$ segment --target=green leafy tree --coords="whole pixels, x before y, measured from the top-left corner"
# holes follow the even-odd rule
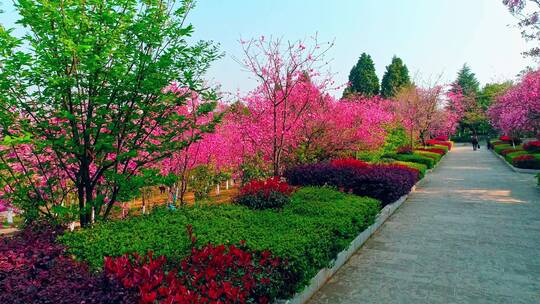
[[[410,85],[411,83],[407,66],[403,62],[403,60],[395,56],[392,59],[391,64],[386,67],[386,70],[381,83],[381,95],[385,98],[393,98],[401,88]]]
[[[512,85],[512,81],[507,81],[499,83],[489,83],[484,86],[480,92],[477,97],[477,101],[484,111],[488,109],[491,104],[495,101],[497,97],[505,93]]]
[[[2,194],[34,206],[36,211],[52,216],[51,206],[65,199],[66,195],[74,194],[79,206],[79,218],[82,226],[89,225],[95,212],[96,219],[106,219],[115,202],[129,195],[130,190],[140,187],[142,171],[174,152],[185,148],[204,133],[211,132],[219,119],[219,115],[212,115],[205,124],[194,124],[189,115],[182,112],[187,103],[196,100],[214,101],[218,97],[203,82],[202,77],[212,61],[220,56],[216,46],[209,42],[188,43],[194,28],[185,22],[188,13],[193,7],[193,1],[187,0],[178,3],[174,1],[76,0],[53,1],[19,0],[14,3],[21,18],[18,22],[29,32],[22,37],[15,37],[10,30],[0,25],[0,128],[2,140],[1,158],[2,188],[10,187],[10,191]],[[209,116],[216,107],[216,102],[199,103],[192,113]],[[162,91],[172,83],[176,83],[174,90]]]
[[[344,90],[344,96],[353,93],[360,94],[364,96],[369,97],[379,94],[379,80],[375,72],[375,67],[371,56],[365,53],[362,53],[357,63],[353,67],[350,72],[349,76],[349,80],[350,86]]]

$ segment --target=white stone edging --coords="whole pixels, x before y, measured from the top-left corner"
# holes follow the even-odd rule
[[[359,234],[350,244],[348,248],[338,254],[336,258],[331,262],[332,268],[322,268],[311,280],[309,285],[305,287],[302,291],[295,294],[291,299],[285,300],[276,300],[274,304],[304,304],[348,261],[352,256],[382,225],[406,200],[411,192],[415,191],[416,185],[415,185],[408,194],[404,195],[396,201],[385,206],[379,213],[376,218],[375,222]]]
[[[494,154],[500,159],[509,167],[514,171],[518,173],[531,174],[536,174],[540,173],[540,170],[532,169],[525,169],[514,167],[513,165],[506,161],[506,159],[501,155],[497,153],[494,149],[490,149],[492,152]]]

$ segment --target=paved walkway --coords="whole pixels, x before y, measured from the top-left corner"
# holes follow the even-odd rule
[[[470,147],[456,146],[432,173],[427,175],[424,182],[382,227],[314,297],[310,303],[499,303],[540,303],[540,190],[536,189],[533,175],[515,173],[484,147],[474,153]]]

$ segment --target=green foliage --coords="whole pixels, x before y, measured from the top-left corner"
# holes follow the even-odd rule
[[[483,110],[487,110],[493,103],[497,97],[505,93],[512,85],[512,81],[507,81],[499,83],[489,83],[485,85],[482,89],[482,91],[478,94],[477,99],[478,104],[482,107]]]
[[[383,154],[382,151],[376,150],[367,150],[363,151],[357,151],[355,154],[355,158],[363,161],[372,163],[379,162]]]
[[[461,88],[463,95],[471,97],[476,97],[479,92],[479,81],[477,80],[475,75],[467,64],[464,64],[462,68],[458,71],[457,78],[453,83],[455,87],[458,86]]]
[[[516,156],[526,155],[530,154],[526,151],[517,151],[515,152],[508,153],[505,157],[505,159],[508,163],[512,164],[512,162],[513,158],[518,157]]]
[[[411,83],[407,66],[403,62],[400,58],[394,56],[390,65],[386,67],[386,71],[382,79],[381,86],[381,95],[385,98],[393,98],[402,87],[410,85]]]
[[[414,151],[414,155],[422,156],[431,158],[435,160],[435,163],[437,163],[441,160],[442,156],[440,154],[432,152],[424,151]]]
[[[449,150],[448,146],[442,145],[435,145],[431,146],[428,146],[428,148],[432,148],[445,150],[445,151],[447,154]]]
[[[91,206],[95,208],[103,217],[107,216],[114,203],[114,198],[125,197],[140,185],[140,179],[134,177],[138,170],[126,170],[126,165],[136,163],[137,168],[143,167],[184,148],[214,128],[221,116],[216,115],[203,125],[194,124],[192,116],[174,114],[179,106],[186,104],[186,97],[161,92],[172,81],[198,94],[205,102],[194,112],[199,116],[205,116],[216,108],[217,94],[203,82],[203,76],[212,61],[222,56],[212,42],[203,41],[192,43],[193,26],[185,22],[188,13],[193,7],[193,1],[126,1],[122,0],[96,1],[73,0],[65,1],[41,1],[21,0],[14,3],[20,19],[18,23],[28,34],[21,37],[14,36],[12,31],[0,26],[0,128],[7,136],[24,137],[31,133],[32,155],[26,159],[49,157],[53,160],[35,170],[44,172],[29,172],[12,178],[27,182],[6,181],[19,190],[11,192],[26,207],[35,206],[26,215],[49,212],[43,205],[54,205],[66,191],[74,191],[51,178],[45,190],[48,200],[36,199],[36,175],[50,175],[49,166],[64,172],[64,179],[72,179],[76,193],[88,194],[80,196],[80,218],[82,225],[89,223]],[[158,127],[173,132],[153,133]],[[107,195],[109,202],[105,207],[101,195]],[[93,193],[101,193],[94,200]],[[90,174],[91,168],[97,174]]]
[[[427,166],[424,164],[412,162],[398,161],[396,163],[404,165],[418,170],[419,172],[419,178],[422,179],[423,179],[425,175],[427,170]]]
[[[252,180],[264,179],[271,176],[271,171],[268,167],[267,163],[262,159],[262,155],[258,154],[251,157],[246,157],[240,167],[241,172],[242,172],[241,176],[241,180],[242,186]]]
[[[428,169],[429,169],[433,168],[436,162],[435,159],[428,157],[416,154],[405,154],[389,153],[384,155],[384,157],[389,158],[400,161],[411,162],[418,163],[426,165]]]
[[[384,153],[391,153],[397,150],[398,148],[410,145],[409,139],[406,129],[400,125],[391,125],[386,128],[387,133],[384,144],[382,149]]]
[[[344,92],[344,96],[345,96],[351,93],[355,93],[360,94],[364,96],[370,97],[379,94],[379,80],[375,72],[375,67],[371,56],[365,53],[362,53],[357,63],[353,67],[350,72],[349,77],[350,86]]]
[[[513,148],[513,146],[509,144],[501,144],[499,145],[495,145],[493,150],[497,153],[500,154],[502,150]]]
[[[157,209],[149,215],[132,218],[126,220],[98,224],[93,228],[67,233],[61,237],[60,241],[69,247],[68,251],[79,259],[88,261],[93,269],[102,267],[104,256],[118,256],[128,252],[145,253],[149,250],[153,250],[155,255],[164,255],[176,261],[190,253],[190,243],[185,231],[188,224],[192,224],[199,246],[210,244],[237,243],[245,239],[247,247],[257,250],[270,250],[278,256],[287,258],[300,283],[296,286],[289,286],[293,290],[299,290],[322,268],[328,266],[340,251],[344,250],[357,235],[373,223],[379,210],[380,203],[373,199],[346,194],[327,188],[306,187],[292,194],[291,202],[281,210],[252,210],[239,205],[225,205],[183,208],[177,211]]]
[[[213,186],[217,183],[216,174],[212,171],[210,167],[206,165],[199,165],[190,171],[189,179],[188,184],[191,190],[193,190],[195,199],[197,201],[203,200],[208,198]]]

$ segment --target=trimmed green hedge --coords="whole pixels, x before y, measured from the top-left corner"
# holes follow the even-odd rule
[[[429,146],[427,147],[433,148],[445,150],[446,153],[450,152],[449,151],[449,150],[448,146],[442,145],[435,145],[433,146]]]
[[[494,147],[494,151],[499,154],[501,153],[501,151],[506,149],[513,148],[513,146],[509,144],[498,144],[500,145],[495,145]]]
[[[422,179],[423,179],[425,175],[427,170],[427,166],[424,164],[412,162],[398,161],[395,162],[399,164],[400,164],[413,168],[417,169],[419,172],[419,178]]]
[[[391,154],[386,154],[385,157],[395,159],[393,160],[401,161],[418,163],[426,165],[428,169],[430,169],[434,167],[435,163],[436,163],[434,159],[416,154],[405,154],[389,153]]]
[[[295,277],[290,292],[299,291],[321,269],[329,265],[339,252],[343,251],[357,235],[373,223],[380,209],[380,203],[374,199],[345,194],[329,188],[305,187],[292,194],[291,201],[281,211],[271,210],[254,211],[240,205],[224,205],[182,208],[176,211],[159,208],[149,215],[131,218],[127,220],[99,224],[92,228],[68,233],[59,238],[60,242],[68,246],[68,251],[77,258],[88,262],[94,270],[102,267],[104,256],[118,256],[128,252],[145,253],[151,249],[155,255],[166,255],[169,260],[178,261],[190,252],[190,244],[186,232],[186,226],[191,224],[198,240],[197,245],[235,243],[245,240],[248,247],[255,250],[269,250],[276,255],[288,259]]]
[[[439,162],[441,159],[442,157],[443,156],[437,153],[425,151],[414,151],[413,155],[417,155],[431,158],[435,160],[435,164]]]

